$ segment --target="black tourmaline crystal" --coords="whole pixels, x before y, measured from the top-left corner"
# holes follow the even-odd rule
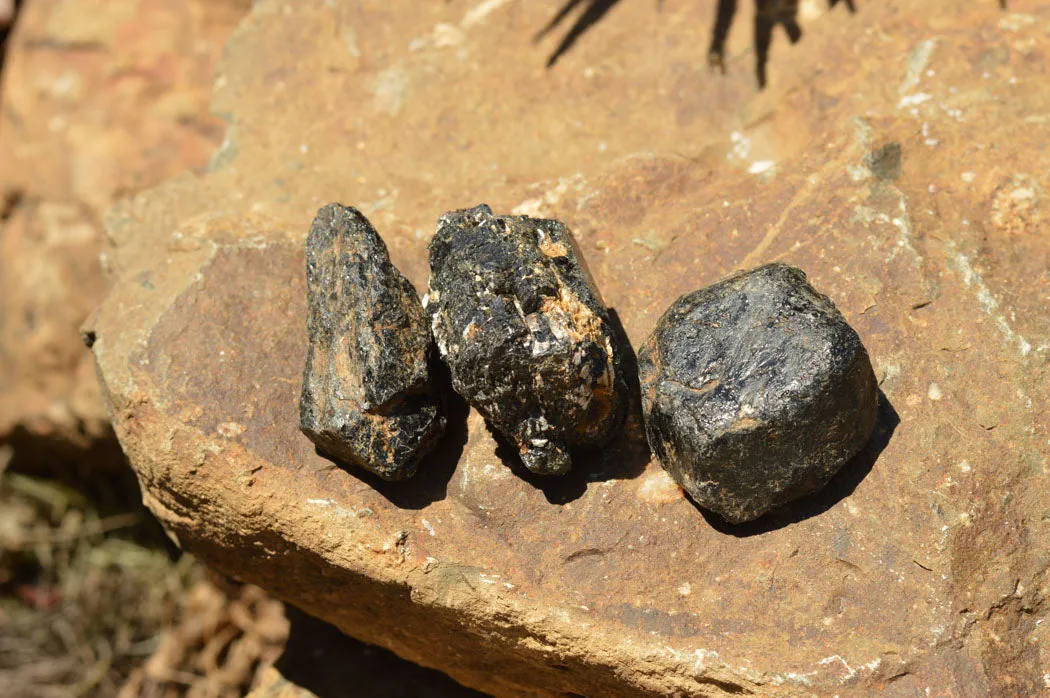
[[[442,402],[429,372],[433,343],[424,309],[412,284],[391,264],[386,246],[368,220],[355,209],[331,203],[318,211],[306,243],[309,347],[304,373],[300,410],[300,428],[323,452],[339,460],[358,465],[387,480],[400,480],[413,475],[421,457],[435,446],[445,427]]]
[[[869,439],[876,421],[877,383],[867,353],[858,336],[828,298],[813,290],[802,271],[783,264],[772,264],[734,275],[678,299],[664,314],[638,355],[646,430],[651,448],[666,470],[702,506],[735,523],[749,521],[782,504],[821,488]]]
[[[569,230],[559,222],[519,216],[496,216],[486,205],[442,215],[429,249],[431,274],[428,294],[424,299],[441,356],[449,366],[454,388],[516,447],[526,468],[537,474],[562,474],[571,470],[571,449],[598,447],[608,441],[625,416],[626,388],[619,365],[620,352],[606,309],[585,268],[584,261]]]

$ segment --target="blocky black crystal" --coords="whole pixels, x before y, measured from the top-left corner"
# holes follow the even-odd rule
[[[877,410],[877,384],[868,356],[858,336],[828,298],[813,290],[802,271],[784,264],[772,264],[737,274],[680,298],[665,312],[638,355],[644,414],[649,445],[663,466],[697,503],[734,523],[752,520],[780,505],[821,488],[866,443],[874,427]]]

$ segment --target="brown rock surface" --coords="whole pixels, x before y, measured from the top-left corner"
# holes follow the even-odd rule
[[[22,8],[4,68],[0,109],[0,439],[13,438],[19,446],[39,443],[38,439],[86,450],[112,437],[89,353],[85,351],[77,329],[103,296],[112,259],[104,254],[103,216],[115,199],[154,185],[185,169],[204,165],[222,139],[224,123],[208,111],[214,67],[227,34],[250,6],[250,0],[31,0]]]
[[[549,74],[528,37],[561,2],[285,3],[263,0],[235,35],[218,80],[214,106],[233,122],[210,173],[185,175],[130,201],[109,219],[120,279],[97,316],[94,348],[119,437],[139,474],[149,505],[184,545],[225,573],[256,583],[351,633],[483,690],[505,695],[1038,695],[1050,682],[1047,612],[1050,349],[1050,241],[1047,236],[1050,13],[1044,3],[1017,1],[1006,15],[993,3],[893,0],[807,22],[807,37],[793,49],[775,45],[770,90],[754,95],[747,59],[734,58],[729,79],[707,75],[698,30],[708,26],[712,3],[618,5]],[[426,284],[426,241],[439,212],[484,201],[495,208],[556,217],[574,229],[605,299],[637,346],[673,298],[740,268],[780,259],[803,269],[843,312],[869,349],[885,399],[874,441],[824,492],[776,518],[736,529],[715,528],[640,454],[638,422],[604,456],[541,490],[508,469],[476,412],[447,449],[445,467],[400,486],[381,485],[332,467],[297,430],[297,396],[306,341],[302,242],[314,210],[331,199],[358,206],[384,231],[394,261],[419,287]]]

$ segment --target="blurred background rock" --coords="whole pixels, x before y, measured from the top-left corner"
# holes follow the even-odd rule
[[[282,605],[256,588],[216,585],[190,556],[180,556],[142,505],[137,486],[111,433],[92,363],[77,330],[107,288],[103,217],[115,199],[153,185],[178,172],[203,165],[222,138],[224,124],[208,110],[213,71],[226,37],[250,6],[250,0],[33,0],[0,2],[0,32],[4,40],[0,105],[0,682],[6,696],[117,695],[243,695],[281,651],[288,629]]]
[[[53,456],[63,457],[62,469],[112,464],[120,459],[98,391],[92,362],[77,329],[105,293],[109,271],[102,222],[110,205],[118,198],[152,186],[183,170],[203,166],[223,137],[224,123],[208,111],[213,74],[226,37],[250,6],[250,0],[33,0],[23,3],[6,45],[0,107],[0,217],[3,227],[0,260],[0,439],[15,446],[14,459],[54,466]]]

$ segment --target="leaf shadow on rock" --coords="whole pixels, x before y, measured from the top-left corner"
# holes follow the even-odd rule
[[[548,68],[553,67],[562,56],[570,50],[579,38],[605,16],[620,0],[567,0],[560,10],[555,14],[545,27],[538,32],[533,38],[533,43],[538,43],[561,24],[578,6],[585,5],[583,11],[549,57],[546,64]]]
[[[774,31],[778,25],[782,27],[791,44],[796,44],[802,37],[802,30],[797,20],[800,4],[798,0],[756,0],[753,22],[753,46],[756,77],[760,89],[765,87],[767,82],[767,68]],[[601,20],[621,0],[567,0],[545,26],[533,36],[533,43],[539,43],[582,5],[583,9],[576,20],[548,58],[546,66],[551,69],[575,44],[583,35]],[[718,0],[715,21],[711,28],[708,61],[710,67],[726,72],[726,42],[737,12],[738,0]],[[857,12],[854,0],[827,0],[830,9],[842,2],[851,14]],[[663,10],[663,0],[657,0],[657,11]],[[1005,8],[1005,0],[1000,0],[1000,4]]]
[[[615,309],[609,309],[610,324],[620,351],[620,370],[627,387],[627,412],[613,439],[602,448],[576,451],[572,452],[573,468],[567,475],[554,477],[537,475],[528,470],[522,462],[515,447],[494,427],[486,420],[486,425],[497,444],[496,456],[519,477],[542,491],[550,504],[563,505],[579,499],[586,491],[589,483],[620,479],[632,479],[642,474],[651,459],[642,414],[637,358]]]
[[[315,448],[318,455],[333,463],[373,489],[400,509],[420,510],[447,497],[447,488],[463,452],[468,437],[467,420],[470,406],[452,389],[448,369],[441,362],[434,360],[430,369],[445,398],[446,428],[441,440],[432,452],[426,455],[419,464],[415,475],[403,481],[388,481],[360,468],[337,460]]]
[[[782,27],[792,45],[801,40],[803,33],[797,19],[800,4],[798,0],[755,0],[755,13],[753,23],[753,46],[756,63],[756,76],[760,90],[766,86],[768,60],[774,30],[778,26]],[[725,44],[736,14],[738,0],[718,0],[708,57],[709,66],[719,69],[725,74]],[[845,0],[844,4],[852,15],[857,10],[853,0]],[[834,8],[841,0],[828,0],[828,8]]]
[[[824,513],[851,494],[872,470],[880,455],[889,443],[900,421],[898,414],[887,397],[880,389],[878,393],[879,404],[876,422],[872,435],[865,446],[820,490],[788,503],[753,521],[733,525],[717,514],[701,507],[686,492],[686,497],[699,509],[708,523],[720,533],[741,538],[772,532]]]

